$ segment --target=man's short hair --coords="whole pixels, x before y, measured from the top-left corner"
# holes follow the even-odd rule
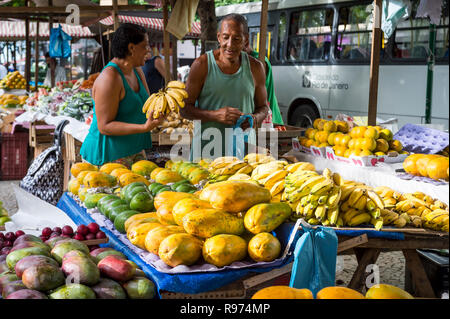
[[[223,17],[220,21],[218,27],[218,29],[219,33],[221,31],[222,23],[225,21],[232,20],[242,25],[245,36],[246,35],[250,34],[249,33],[248,23],[246,18],[242,15],[234,13],[232,13]]]

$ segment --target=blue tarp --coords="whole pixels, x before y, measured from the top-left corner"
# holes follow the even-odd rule
[[[102,228],[110,240],[108,245],[120,251],[126,255],[128,259],[134,262],[145,272],[147,276],[153,280],[159,290],[190,294],[194,294],[216,290],[245,276],[252,273],[261,273],[270,271],[276,268],[280,268],[293,261],[293,254],[291,254],[279,265],[275,267],[259,268],[234,269],[205,273],[179,274],[168,274],[160,272],[145,262],[135,253],[126,247],[113,233],[106,229]],[[56,206],[66,213],[77,225],[82,224],[88,224],[95,221],[87,212],[85,208],[79,206],[66,192]],[[353,236],[358,236],[365,233],[370,237],[386,238],[391,239],[404,239],[403,233],[383,232],[372,230],[357,231],[341,230],[336,230],[336,235]],[[284,223],[274,231],[281,244],[283,251],[287,244],[294,225],[294,223]],[[298,231],[295,238],[294,243],[291,247],[291,253],[294,249],[296,240],[303,234],[303,231]]]

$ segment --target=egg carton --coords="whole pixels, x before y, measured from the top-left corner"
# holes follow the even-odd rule
[[[426,127],[412,124],[406,124],[394,135],[394,139],[398,140],[402,143],[403,149],[411,153],[432,154],[438,153],[444,149],[449,145],[449,133]]]

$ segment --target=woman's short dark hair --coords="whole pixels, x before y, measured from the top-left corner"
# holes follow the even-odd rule
[[[112,39],[111,48],[113,57],[123,59],[129,54],[128,47],[129,43],[137,44],[143,41],[147,32],[145,28],[141,26],[129,23],[125,23],[120,25],[114,33]]]

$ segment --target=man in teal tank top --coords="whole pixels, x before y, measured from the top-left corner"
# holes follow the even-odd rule
[[[225,143],[231,143],[225,138],[226,128],[232,128],[241,116],[247,114],[253,118],[253,128],[258,128],[268,113],[267,96],[265,84],[266,79],[263,63],[243,52],[248,42],[248,28],[246,19],[242,16],[237,14],[231,14],[224,17],[219,26],[217,37],[219,44],[219,49],[210,51],[196,59],[192,64],[186,86],[189,97],[185,102],[185,106],[181,111],[181,115],[187,119],[201,121],[201,131],[197,126],[197,121],[191,147],[191,159],[206,158],[215,158],[226,155],[227,148]],[[242,123],[241,127],[244,131],[251,125],[247,120]],[[249,140],[249,144],[256,144],[255,140]]]
[[[112,39],[112,50],[113,58],[105,67],[95,82],[92,91],[94,102],[94,114],[90,130],[83,143],[80,152],[83,159],[91,164],[98,165],[123,159],[141,153],[152,146],[150,131],[161,123],[163,118],[155,119],[151,116],[147,119],[141,108],[149,96],[149,90],[143,73],[140,67],[145,63],[146,58],[150,53],[149,40],[145,28],[132,24],[122,24],[115,32]]]

